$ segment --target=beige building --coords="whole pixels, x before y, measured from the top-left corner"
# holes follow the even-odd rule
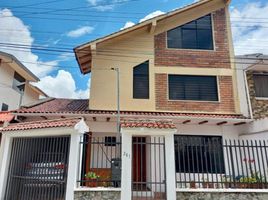
[[[47,96],[46,94],[36,87],[31,84],[32,83],[39,81],[38,77],[37,77],[31,72],[19,61],[12,55],[8,54],[9,53],[0,52],[0,110],[5,111],[18,109],[21,105],[25,105],[34,102],[38,100],[40,96]]]

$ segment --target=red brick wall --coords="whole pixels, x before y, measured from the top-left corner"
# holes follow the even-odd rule
[[[214,35],[214,50],[208,51],[210,50],[196,50],[174,49],[167,49],[166,44],[166,32],[161,33],[155,36],[154,40],[155,50],[155,66],[159,65],[162,66],[176,66],[195,67],[218,68],[231,68],[230,61],[229,50],[227,32],[225,13],[224,8],[213,13]]]
[[[168,74],[155,74],[155,81],[156,103],[156,110],[176,111],[199,112],[213,112],[217,113],[219,112],[230,113],[234,113],[235,109],[233,93],[232,78],[231,76],[219,76],[218,78],[220,98],[220,102],[213,102],[191,101],[180,101],[168,100]]]

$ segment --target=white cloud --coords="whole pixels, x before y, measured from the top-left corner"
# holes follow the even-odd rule
[[[27,45],[27,47],[31,47],[34,41],[34,39],[31,35],[30,31],[30,27],[26,26],[21,19],[14,16],[10,9],[0,9],[0,25],[1,29],[0,32],[0,42],[5,43],[20,44]],[[53,70],[58,63],[58,61],[54,61],[46,62],[42,61],[36,54],[32,53],[30,48],[24,49],[5,47],[2,45],[0,45],[0,50],[11,54],[15,56],[18,60],[23,61],[22,63],[31,71],[38,76],[42,77],[46,75]]]
[[[111,1],[107,0],[86,0],[88,1],[90,5],[94,6],[95,9],[100,11],[104,11],[111,10],[115,7],[116,4],[125,3],[123,2],[127,2],[130,0],[109,0]]]
[[[147,20],[160,15],[164,14],[166,13],[159,10],[158,10],[156,11],[155,11],[147,15],[143,18],[139,20],[139,24],[140,23]],[[124,26],[125,27],[120,28],[120,30],[122,30],[126,28],[128,28],[135,25],[135,23],[131,21],[127,21]]]
[[[166,13],[159,10],[158,10],[156,11],[155,11],[147,15],[143,18],[138,21],[141,22],[142,22],[152,18],[160,15],[165,14]]]
[[[72,30],[67,33],[67,36],[70,37],[75,38],[80,37],[84,35],[92,33],[92,32],[94,29],[93,27],[89,26],[84,26],[77,29],[73,30]]]
[[[89,98],[90,79],[88,80],[87,89],[85,90],[78,90],[76,86],[75,81],[72,76],[70,72],[63,70],[59,70],[57,75],[53,77],[54,76],[49,76],[43,77],[39,83],[35,83],[35,85],[45,92],[47,94],[52,97],[69,98],[82,98],[84,99]]]
[[[233,34],[235,53],[237,55],[256,53],[261,53],[268,54],[268,40],[267,38],[268,32],[266,20],[268,11],[268,3],[264,4],[259,3],[255,2],[246,4],[243,8],[239,10],[235,7],[231,9],[232,32]]]
[[[127,21],[124,26],[124,27],[121,28],[120,30],[121,30],[131,27],[135,25],[135,23],[130,21]]]

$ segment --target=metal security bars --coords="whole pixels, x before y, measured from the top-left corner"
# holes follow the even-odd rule
[[[11,153],[7,183],[5,197],[6,200],[17,200],[21,199],[34,200],[64,200],[65,198],[68,165],[69,147],[70,140],[69,136],[65,136],[61,137],[23,138],[13,138]]]
[[[146,137],[133,137],[132,144],[132,199],[135,200],[145,199],[152,200],[161,200],[159,199],[166,200],[166,182],[165,149],[165,141],[164,137],[157,137],[150,136]]]
[[[114,136],[95,137],[90,134],[84,134],[83,138],[81,138],[80,145],[81,158],[82,162],[81,169],[81,176],[79,182],[80,186],[89,187],[121,187],[121,139]]]
[[[177,188],[224,188],[241,189],[245,188],[258,189],[268,189],[268,150],[267,141],[254,140],[228,140],[222,141],[222,137],[212,136],[179,136],[175,135],[175,152],[176,174],[176,184]]]

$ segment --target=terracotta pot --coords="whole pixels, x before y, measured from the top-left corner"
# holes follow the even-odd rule
[[[90,187],[97,187],[97,179],[87,178],[85,179],[90,182],[85,182],[85,186]]]
[[[196,183],[194,182],[190,182],[190,188],[196,188]]]
[[[203,182],[203,184],[202,182],[203,188],[214,188],[214,184],[212,183],[207,182]]]

